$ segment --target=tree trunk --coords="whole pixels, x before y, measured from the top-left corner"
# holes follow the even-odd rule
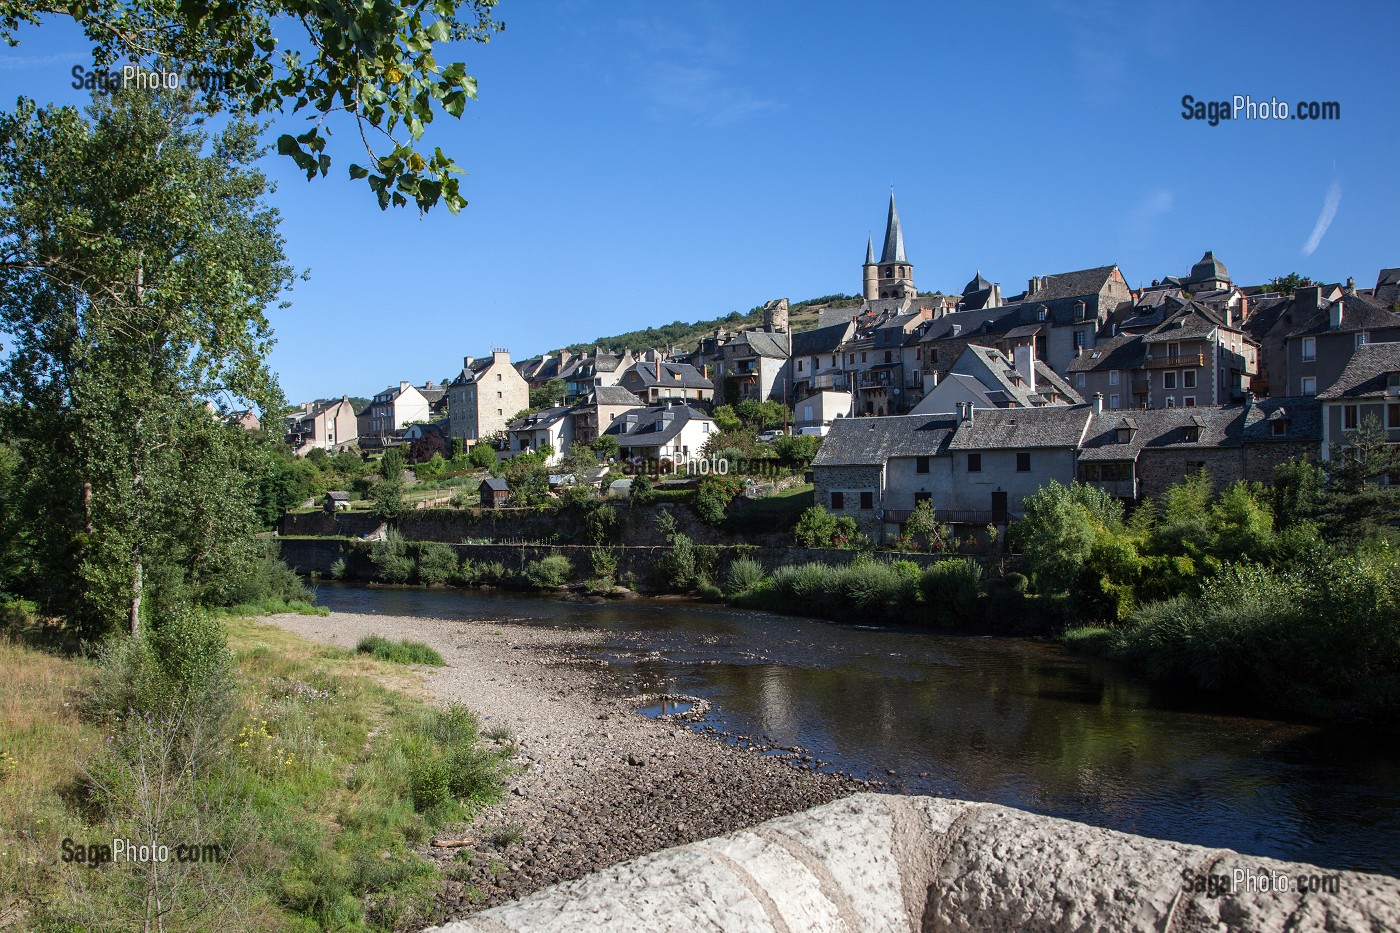
[[[143,591],[143,570],[142,565],[138,557],[134,570],[129,616],[130,635],[135,636],[139,633],[140,613]]]

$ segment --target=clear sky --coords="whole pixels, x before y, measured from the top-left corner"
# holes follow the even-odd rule
[[[481,93],[460,122],[441,118],[426,137],[465,164],[468,207],[461,215],[381,212],[363,184],[344,181],[344,166],[354,159],[350,126],[340,126],[333,177],[307,183],[285,159],[269,158],[291,260],[312,275],[272,317],[280,341],[271,360],[290,399],[372,394],[391,382],[437,380],[459,371],[462,357],[507,346],[516,358],[637,327],[717,316],[774,299],[858,292],[866,235],[882,236],[889,187],[894,185],[918,288],[958,291],[977,269],[1014,295],[1029,277],[1118,262],[1131,285],[1186,271],[1209,248],[1243,285],[1292,271],[1369,287],[1381,267],[1400,265],[1400,3],[1089,3],[583,2],[503,1],[497,11],[508,27],[489,45],[461,49]],[[0,50],[0,107],[22,94],[44,101],[81,102],[68,70],[90,60],[81,35],[58,22],[23,33],[20,47]],[[1337,122],[1195,122],[1181,117],[1183,97],[1339,101]]]

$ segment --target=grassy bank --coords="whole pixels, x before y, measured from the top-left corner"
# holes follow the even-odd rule
[[[0,926],[44,930],[127,929],[399,929],[433,922],[435,896],[445,878],[411,849],[441,825],[468,820],[500,793],[503,758],[492,743],[481,740],[466,710],[432,708],[413,669],[353,652],[321,647],[244,618],[225,623],[232,655],[229,715],[209,735],[200,732],[214,721],[198,710],[177,705],[158,714],[103,714],[99,699],[112,694],[107,673],[93,661],[36,649],[11,638],[0,643],[3,731],[0,748]],[[194,844],[213,862],[89,865],[63,859],[84,847],[124,839],[147,844],[154,838],[168,845]]]

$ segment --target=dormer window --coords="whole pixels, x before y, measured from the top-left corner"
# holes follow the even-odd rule
[[[1042,306],[1036,310],[1036,320],[1039,322],[1044,322],[1047,318],[1048,310]]]
[[[1288,429],[1288,420],[1280,418],[1273,421],[1271,425],[1272,436],[1286,436]]]
[[[1400,371],[1395,372],[1391,372],[1387,374],[1386,391],[1386,395],[1400,395]]]

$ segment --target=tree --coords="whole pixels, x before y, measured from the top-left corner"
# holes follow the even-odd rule
[[[727,433],[737,430],[742,426],[742,422],[731,405],[720,405],[714,409],[712,414],[717,427],[721,433]]]
[[[407,460],[411,463],[418,464],[432,460],[436,456],[444,458],[448,451],[446,442],[442,435],[434,429],[425,432],[410,444]]]
[[[280,411],[282,398],[263,360],[273,340],[264,310],[293,280],[282,251],[278,214],[264,203],[269,184],[252,166],[260,154],[253,128],[236,121],[212,139],[196,129],[188,102],[179,95],[120,91],[96,101],[85,119],[72,107],[40,109],[26,100],[0,121],[0,326],[10,335],[0,385],[7,400],[6,434],[15,438],[25,480],[21,494],[35,571],[31,584],[44,605],[96,634],[123,620],[135,632],[144,617],[148,593],[167,606],[198,596],[251,559],[253,483],[271,466],[265,440],[223,424],[217,413],[234,407]]]
[[[612,435],[603,434],[596,438],[593,444],[593,449],[600,459],[606,461],[617,457],[620,451],[619,441]]]
[[[1284,276],[1276,277],[1265,284],[1265,291],[1273,291],[1285,296],[1292,295],[1295,290],[1302,287],[1307,287],[1315,284],[1311,278],[1293,272]]]
[[[397,447],[392,447],[386,450],[380,461],[379,472],[383,479],[390,482],[401,481],[404,471],[406,461],[403,451]]]
[[[468,459],[471,464],[478,469],[491,469],[497,462],[497,452],[487,443],[478,443],[471,448]]]
[[[541,387],[529,389],[529,407],[532,412],[544,408],[560,404],[564,401],[567,393],[567,386],[564,380],[556,378],[548,381]]]
[[[566,454],[559,467],[561,473],[573,473],[578,481],[582,482],[584,473],[597,467],[598,460],[595,452],[589,445],[576,441],[570,445]]]
[[[496,0],[399,0],[393,3],[343,5],[312,0],[273,0],[253,5],[225,0],[129,0],[108,4],[0,0],[0,37],[15,44],[20,23],[39,24],[41,13],[71,17],[91,41],[98,70],[132,61],[149,71],[186,74],[202,109],[250,117],[306,111],[307,130],[278,137],[277,152],[293,159],[310,180],[330,168],[328,116],[334,113],[349,114],[367,156],[366,165],[349,164],[349,177],[366,181],[384,208],[414,203],[423,212],[443,201],[454,214],[467,204],[459,192],[457,163],[439,149],[430,150],[421,142],[425,128],[440,113],[460,118],[467,101],[476,97],[476,83],[461,62],[439,66],[433,50],[451,42],[487,42],[503,25],[490,19]],[[302,30],[301,41],[279,49],[279,34]]]
[[[1013,533],[1019,547],[1025,554],[1039,586],[1048,591],[1062,591],[1072,584],[1089,557],[1094,542],[1095,530],[1093,521],[1072,490],[1053,480],[1023,502],[1023,518],[1014,524]]]
[[[746,425],[760,430],[776,428],[785,424],[789,417],[787,409],[782,403],[774,401],[761,402],[751,399],[747,399],[738,403],[734,410]]]

